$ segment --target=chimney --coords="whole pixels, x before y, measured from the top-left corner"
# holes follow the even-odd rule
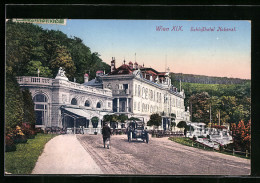
[[[134,64],[134,69],[138,69],[138,63],[136,61]]]
[[[129,65],[129,66],[132,70],[133,68],[133,64],[130,60]]]
[[[96,71],[96,77],[104,75],[104,72],[100,70],[101,71]]]
[[[86,72],[84,75],[84,83],[87,83],[89,80],[89,76]]]
[[[115,59],[116,58],[112,57],[111,66],[111,72],[112,72],[116,69],[115,64]]]

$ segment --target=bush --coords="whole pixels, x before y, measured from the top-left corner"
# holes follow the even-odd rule
[[[36,135],[38,133],[44,133],[44,130],[42,128],[38,127],[36,129],[35,127],[35,131]]]
[[[27,142],[27,138],[24,136],[19,136],[21,135],[17,136],[16,136],[14,140],[14,143],[17,144],[22,143],[26,143]]]
[[[197,139],[194,135],[192,139],[194,141],[196,141]]]
[[[12,138],[13,137],[11,137],[7,135],[6,137],[5,135],[5,152],[9,152],[14,151],[16,150],[16,146]]]
[[[21,129],[26,138],[32,139],[35,138],[36,133],[32,126],[31,125],[27,123],[23,123],[22,126],[22,128]]]

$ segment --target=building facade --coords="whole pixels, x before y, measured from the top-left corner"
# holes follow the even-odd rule
[[[176,116],[175,122],[184,121],[190,121],[189,109],[185,110],[184,101],[185,95],[184,90],[178,91],[176,87],[172,86],[169,72],[159,72],[151,68],[146,68],[135,63],[129,62],[128,66],[125,62],[118,68],[116,68],[116,63],[114,58],[112,58],[111,65],[111,72],[106,75],[100,75],[98,79],[97,78],[86,83],[83,85],[97,87],[103,86],[103,88],[112,90],[113,100],[113,112],[116,114],[124,114],[130,117],[136,117],[143,120],[146,125],[149,120],[151,114],[158,113],[162,116],[162,125],[159,129],[169,129],[171,114],[175,114]]]
[[[100,132],[103,116],[112,112],[112,94],[111,90],[87,86],[73,82],[70,82],[65,75],[65,70],[64,72],[61,67],[55,79],[39,77],[31,77],[25,76],[17,77],[17,81],[22,88],[27,88],[31,93],[35,104],[36,122],[36,127],[46,128],[47,127],[57,127],[64,128],[70,133],[75,133],[78,128],[83,126],[86,133],[92,133],[95,131]],[[97,125],[93,127],[91,120],[94,117],[98,117],[99,120]],[[86,74],[84,79],[88,79],[88,75]]]
[[[70,133],[76,133],[76,130],[83,127],[85,133],[101,132],[102,120],[104,115],[109,114],[124,114],[130,117],[140,118],[146,125],[152,114],[157,113],[162,116],[162,125],[158,128],[166,130],[170,128],[171,117],[173,114],[176,116],[175,120],[176,124],[181,121],[190,121],[189,109],[185,110],[184,101],[185,97],[184,90],[178,91],[177,87],[172,86],[169,72],[159,72],[151,68],[147,68],[131,62],[127,65],[125,63],[116,69],[116,63],[114,58],[112,58],[111,65],[111,72],[105,75],[103,71],[97,71],[95,79],[89,81],[88,73],[84,75],[84,83],[80,84],[69,81],[61,67],[55,79],[39,77],[33,77],[25,76],[17,77],[18,82],[22,88],[28,88],[31,93],[35,104],[36,120],[36,126],[44,128],[49,127],[58,127],[66,129]],[[91,120],[94,116],[98,118],[98,123],[92,124]]]

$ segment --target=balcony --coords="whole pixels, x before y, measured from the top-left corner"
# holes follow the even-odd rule
[[[124,89],[122,90],[113,90],[112,92],[113,96],[120,96],[129,95],[130,91],[129,93],[129,89]]]
[[[52,85],[52,79],[50,78],[37,77],[25,76],[21,76],[19,77],[15,77],[17,78],[17,82],[21,85],[27,84],[30,85],[48,85],[48,86]]]

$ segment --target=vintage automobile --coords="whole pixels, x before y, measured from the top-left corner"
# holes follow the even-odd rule
[[[133,121],[134,122],[130,122],[128,127],[127,129],[127,133],[128,141],[131,142],[132,142],[133,139],[138,140],[140,139],[147,143],[149,142],[149,136],[148,132],[144,129],[144,125],[143,122],[139,122]]]

